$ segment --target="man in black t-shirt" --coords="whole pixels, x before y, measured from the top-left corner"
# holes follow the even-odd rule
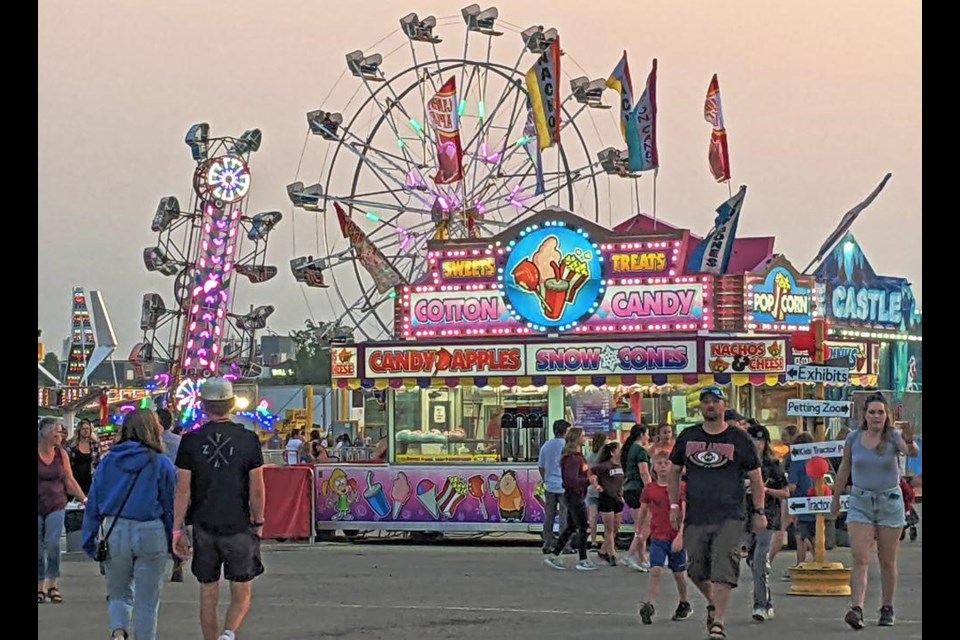
[[[249,610],[252,591],[252,580],[264,571],[260,556],[260,536],[263,524],[265,499],[262,452],[256,435],[229,419],[235,402],[232,384],[221,378],[210,378],[200,387],[200,396],[209,419],[199,430],[184,435],[177,456],[178,480],[174,511],[174,551],[179,557],[186,558],[191,554],[190,542],[182,533],[185,521],[193,525],[193,553],[192,572],[201,584],[201,626],[204,640],[233,640]],[[231,584],[231,601],[221,632],[217,612],[221,573]]]
[[[689,556],[688,575],[708,601],[707,623],[711,640],[726,639],[724,628],[726,612],[732,589],[737,586],[740,566],[740,548],[743,537],[745,488],[743,478],[748,476],[751,486],[753,527],[758,530],[766,529],[767,524],[764,512],[764,489],[757,452],[751,438],[743,431],[725,422],[726,394],[720,386],[708,386],[700,392],[700,408],[705,422],[686,429],[678,437],[671,455],[672,469],[668,485],[672,523],[678,529],[680,524],[680,476],[686,469],[686,520],[684,529],[685,547]]]

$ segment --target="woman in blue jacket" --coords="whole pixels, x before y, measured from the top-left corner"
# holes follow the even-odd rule
[[[155,636],[160,594],[166,562],[172,551],[172,521],[176,474],[172,462],[164,455],[159,421],[152,411],[141,410],[127,415],[119,442],[100,463],[88,496],[83,525],[83,549],[91,558],[95,557],[99,541],[106,537],[108,556],[103,562],[106,573],[110,629],[113,638],[127,638],[131,613],[134,614],[134,635],[137,640],[153,640]]]

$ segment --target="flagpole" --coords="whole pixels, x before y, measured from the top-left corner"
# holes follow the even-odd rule
[[[659,170],[658,166],[654,171],[653,188],[653,230],[656,231],[657,221],[657,200],[656,196],[657,190],[657,181]]]
[[[732,180],[728,178],[727,182],[728,188],[728,194],[732,199]]]
[[[638,183],[640,182],[636,179],[633,180],[634,186],[634,195],[636,203],[636,212],[638,216],[642,214],[642,210],[640,202],[640,196]]]

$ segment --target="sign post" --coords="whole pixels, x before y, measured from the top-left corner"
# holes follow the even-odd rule
[[[823,367],[826,335],[826,323],[822,320],[817,320],[812,323],[815,339],[814,361],[818,366],[794,367],[794,376],[810,375],[814,386],[814,401],[795,402],[793,415],[804,416],[806,420],[814,420],[815,445],[797,445],[797,455],[808,456],[807,473],[816,479],[814,504],[804,506],[813,506],[816,517],[813,563],[804,563],[790,570],[792,584],[788,595],[821,596],[849,596],[851,592],[849,581],[851,571],[838,562],[827,562],[825,542],[825,512],[821,510],[825,501],[830,499],[824,478],[829,469],[826,457],[843,457],[842,443],[824,443],[827,417],[849,416],[850,402],[831,402],[825,400],[825,384],[828,378],[843,377],[834,367]],[[788,499],[788,508],[794,507]],[[843,487],[834,487],[838,491],[842,491]],[[839,380],[829,382],[843,383]]]

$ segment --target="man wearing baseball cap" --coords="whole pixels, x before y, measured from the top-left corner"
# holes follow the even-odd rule
[[[748,477],[751,485],[753,526],[756,531],[766,529],[763,485],[758,454],[750,437],[742,430],[731,425],[724,419],[727,397],[721,386],[706,386],[699,393],[701,413],[705,422],[685,429],[678,437],[671,455],[672,467],[668,483],[672,524],[678,529],[680,524],[680,481],[682,472],[686,469],[686,517],[684,530],[685,546],[689,556],[688,575],[708,601],[707,623],[710,640],[725,640],[725,617],[732,589],[737,586],[740,566],[740,549],[743,536],[745,488],[743,478]]]
[[[223,378],[209,378],[200,386],[200,396],[208,421],[198,430],[184,435],[177,456],[178,480],[174,511],[174,552],[183,559],[191,555],[190,542],[182,533],[186,521],[193,525],[192,572],[201,584],[201,627],[204,640],[233,640],[250,608],[253,579],[264,571],[260,556],[260,536],[263,524],[265,500],[262,453],[257,436],[229,418],[235,404],[233,385]],[[221,574],[231,583],[231,600],[223,626],[219,624],[217,612]]]

